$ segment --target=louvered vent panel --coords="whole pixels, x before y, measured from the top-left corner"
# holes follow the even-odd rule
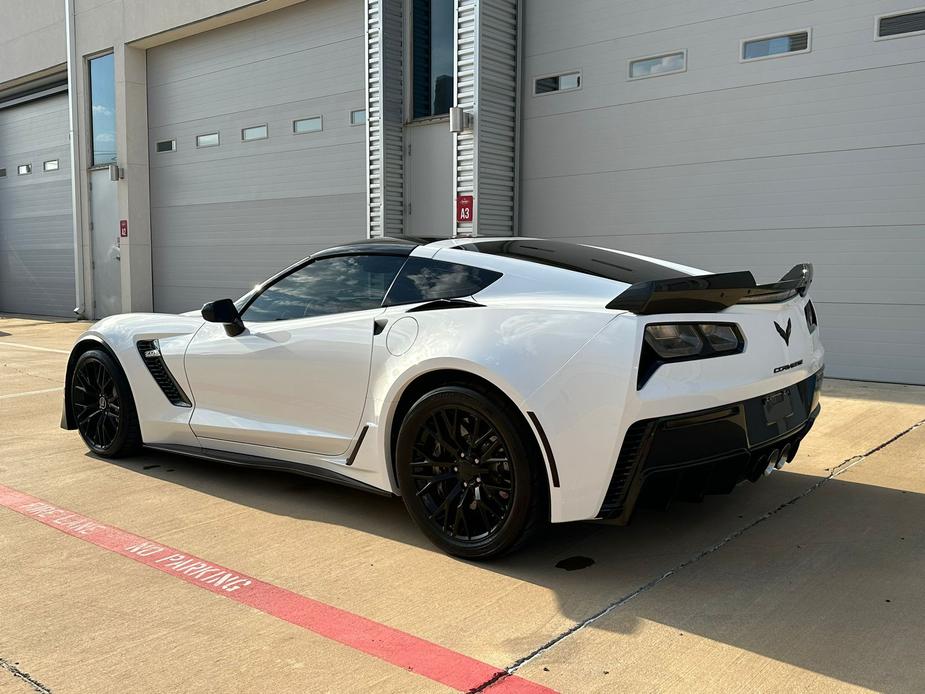
[[[158,346],[153,340],[137,341],[137,348],[142,359],[155,381],[172,405],[183,407],[191,407],[190,401],[170,372],[160,354]]]
[[[649,431],[650,421],[639,421],[630,426],[625,435],[624,440],[605,498],[598,515],[599,518],[616,518],[622,511],[630,476],[638,459],[640,449]]]
[[[789,34],[790,46],[790,52],[804,51],[808,48],[809,42],[809,36],[808,32],[802,32],[790,35]]]

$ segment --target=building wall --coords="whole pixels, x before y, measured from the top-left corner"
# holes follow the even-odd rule
[[[916,7],[915,0],[671,0],[642,3],[632,0],[456,0],[457,50],[456,100],[474,116],[473,125],[455,138],[453,173],[457,193],[476,195],[476,224],[456,225],[457,233],[538,235],[613,246],[675,259],[716,271],[750,268],[762,282],[775,279],[797,262],[812,261],[818,274],[814,291],[830,351],[831,375],[925,383],[919,346],[925,342],[925,131],[925,36],[874,41],[874,16]],[[116,68],[116,140],[124,179],[119,182],[119,213],[131,230],[122,247],[122,310],[148,310],[153,306],[149,113],[148,51],[191,36],[295,4],[300,0],[110,0],[75,0],[78,67],[71,89],[77,96],[78,133],[77,188],[79,201],[87,201],[88,129],[85,59],[112,50]],[[372,234],[400,232],[406,167],[402,129],[403,36],[401,0],[338,0],[366,10],[366,68],[370,127],[366,145],[368,205],[362,216]],[[8,0],[0,28],[0,97],[59,70],[65,59],[64,0]],[[810,52],[748,63],[739,60],[741,39],[811,28]],[[630,59],[685,49],[686,72],[637,80],[627,79]],[[581,89],[534,96],[534,77],[580,70]],[[84,203],[79,211],[83,258],[90,258],[90,213]],[[92,297],[93,273],[84,266],[82,287]],[[518,50],[523,88],[516,95]]]
[[[521,234],[567,239],[656,255],[715,271],[753,269],[759,281],[774,281],[798,261],[812,261],[816,268],[815,298],[829,350],[828,372],[837,376],[925,383],[922,346],[925,342],[925,102],[925,36],[874,41],[874,16],[914,7],[914,0],[785,2],[781,0],[677,0],[641,3],[630,0],[528,0],[525,11]],[[739,60],[741,39],[812,28],[811,52],[745,63]],[[628,60],[682,49],[688,51],[687,72],[629,81]],[[534,77],[577,69],[583,74],[580,90],[533,96]]]
[[[0,88],[35,73],[66,63],[64,0],[49,0],[3,1],[0,18]]]
[[[85,259],[79,281],[84,299],[82,316],[93,317],[93,271],[91,265],[91,235],[88,180],[90,124],[85,60],[110,50],[115,56],[116,118],[116,142],[124,178],[118,182],[119,218],[128,220],[129,238],[121,239],[122,311],[152,309],[152,293],[146,77],[146,49],[247,19],[291,5],[300,0],[270,0],[255,3],[251,0],[159,0],[153,3],[146,0],[74,0],[77,67],[71,91],[76,94],[77,136],[76,182],[81,256]],[[66,61],[65,0],[11,0],[5,3],[0,28],[0,95],[23,88],[60,69]],[[117,234],[118,219],[108,220]]]

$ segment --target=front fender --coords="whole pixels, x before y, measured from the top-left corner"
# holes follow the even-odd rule
[[[103,349],[113,357],[123,370],[129,383],[135,403],[143,440],[147,443],[170,443],[184,445],[199,445],[189,426],[192,408],[172,406],[158,386],[142,360],[136,345],[139,340],[158,340],[165,363],[182,388],[191,395],[183,364],[184,355],[189,342],[204,322],[201,318],[156,314],[123,314],[101,320],[80,336],[69,356],[65,384],[65,401],[62,426],[69,429],[75,428],[70,405],[70,390],[73,367],[82,353],[95,348]]]

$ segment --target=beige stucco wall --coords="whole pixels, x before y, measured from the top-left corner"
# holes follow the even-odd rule
[[[13,83],[22,77],[37,73],[66,62],[64,11],[64,0],[3,0],[0,21],[0,87],[8,83]]]

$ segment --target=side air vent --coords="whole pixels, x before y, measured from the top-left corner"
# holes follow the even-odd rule
[[[161,355],[159,346],[156,340],[137,341],[137,347],[143,361],[154,379],[171,404],[181,407],[192,407],[191,402],[168,369]]]
[[[917,11],[882,17],[878,19],[878,37],[888,37],[925,32],[925,10]]]
[[[616,518],[622,513],[629,480],[639,458],[639,454],[650,428],[650,421],[643,420],[635,423],[627,430],[609,486],[597,518]]]

